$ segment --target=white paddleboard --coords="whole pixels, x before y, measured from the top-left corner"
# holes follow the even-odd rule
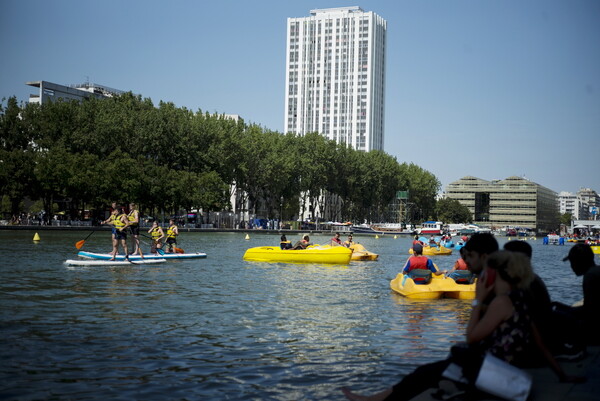
[[[117,260],[113,261],[107,260],[66,260],[64,263],[69,266],[125,266],[140,265],[160,263],[166,262],[166,259],[151,259],[145,260],[140,260],[129,261],[121,260]]]

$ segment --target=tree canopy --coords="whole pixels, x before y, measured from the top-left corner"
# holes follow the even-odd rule
[[[257,125],[227,118],[223,115],[192,111],[164,101],[155,106],[149,99],[128,93],[112,98],[19,105],[14,97],[4,100],[0,106],[0,187],[3,205],[9,205],[12,215],[21,211],[23,199],[40,200],[50,215],[56,203],[73,217],[85,208],[102,208],[114,201],[136,203],[149,213],[162,210],[174,213],[183,210],[202,209],[206,211],[248,211],[260,217],[271,218],[297,218],[299,213],[308,211],[313,217],[328,206],[323,205],[324,193],[334,198],[338,207],[329,209],[330,218],[340,221],[382,221],[398,190],[408,190],[421,215],[411,215],[410,220],[433,217],[440,184],[434,175],[416,165],[397,162],[396,158],[380,151],[361,152],[312,132],[304,136],[274,132]],[[232,210],[230,198],[236,196],[238,210]],[[240,209],[240,205],[249,205],[249,210]]]

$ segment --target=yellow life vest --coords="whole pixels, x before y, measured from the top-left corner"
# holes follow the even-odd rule
[[[113,225],[114,225],[116,229],[120,230],[121,229],[125,226],[125,224],[121,219],[121,217],[125,214],[123,214],[116,216],[113,220]]]
[[[154,240],[158,240],[158,239],[161,235],[159,229],[159,227],[155,227],[157,228],[153,228],[151,232],[151,238]]]
[[[130,225],[137,225],[139,221],[137,223],[136,220],[136,214],[137,210],[132,210],[127,216],[128,220],[130,221]]]
[[[170,226],[167,231],[167,238],[176,238],[177,235],[175,234],[174,227],[177,227],[175,226]]]

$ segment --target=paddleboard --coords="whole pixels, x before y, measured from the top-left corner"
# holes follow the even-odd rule
[[[127,261],[123,260],[116,260],[112,261],[108,260],[101,260],[85,259],[83,260],[66,260],[64,263],[69,266],[123,266],[142,265],[151,264],[162,263],[166,262],[166,259],[156,259]]]
[[[165,253],[164,255],[156,254],[144,254],[143,260],[162,259],[183,259],[204,258],[208,257],[206,253],[198,252],[196,253]],[[108,253],[96,253],[84,251],[81,251],[77,253],[79,257],[91,259],[106,260],[112,258],[112,255]],[[129,259],[135,261],[142,260],[139,254],[129,255]],[[118,260],[125,260],[125,255],[117,255],[116,258]]]

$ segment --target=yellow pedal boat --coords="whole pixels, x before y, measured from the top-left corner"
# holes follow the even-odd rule
[[[459,299],[475,299],[475,282],[471,284],[459,284],[453,279],[444,275],[439,275],[431,274],[428,284],[417,284],[410,276],[399,273],[396,278],[390,281],[390,286],[393,291],[408,298],[417,299],[437,299],[445,297]]]
[[[373,253],[367,250],[366,249],[363,245],[359,244],[355,244],[349,247],[352,251],[351,261],[352,260],[365,260],[372,261],[377,260],[379,255],[375,253]]]
[[[424,245],[423,248],[423,255],[429,255],[427,256],[438,255],[448,255],[452,254],[452,250],[451,248],[447,248],[441,245],[439,247],[433,246]],[[413,252],[412,246],[409,250],[409,254],[410,254],[414,253]]]
[[[594,254],[600,254],[600,245],[591,245],[591,248]]]
[[[273,262],[308,263],[349,264],[352,254],[352,250],[342,246],[333,247],[329,246],[312,245],[305,249],[295,250],[283,250],[276,246],[265,246],[250,248],[246,251],[243,258],[250,261]]]

